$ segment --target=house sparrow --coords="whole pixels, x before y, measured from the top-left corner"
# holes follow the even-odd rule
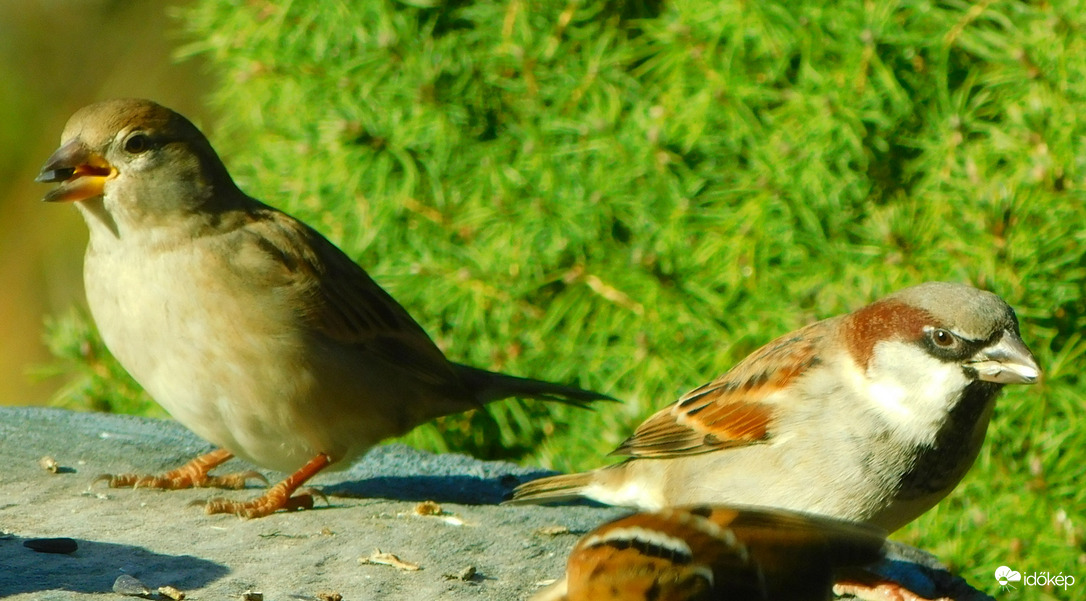
[[[64,130],[61,147],[47,160],[37,181],[59,183],[43,200],[74,202],[91,230],[83,271],[90,310],[106,345],[133,377],[180,422],[220,448],[162,476],[107,475],[110,485],[167,488],[202,486],[242,487],[253,472],[213,478],[207,472],[235,455],[261,466],[294,474],[254,501],[238,503],[213,499],[206,511],[259,518],[277,510],[311,506],[311,495],[291,496],[307,479],[328,466],[342,467],[383,439],[399,435],[432,418],[471,409],[513,395],[581,404],[610,397],[572,387],[509,376],[450,362],[409,314],[338,248],[305,224],[242,193],[204,135],[184,117],[148,100],[120,99],[93,104],[74,113]]]
[[[668,506],[721,503],[772,506],[869,523],[893,532],[934,505],[955,487],[977,457],[997,396],[1004,384],[1037,382],[1041,370],[1020,338],[1016,313],[997,295],[960,284],[930,282],[899,291],[852,313],[818,322],[766,344],[718,379],[692,391],[646,420],[614,453],[632,457],[622,463],[581,474],[553,476],[524,484],[515,489],[513,502],[548,502],[584,497],[604,503],[655,511]]]
[[[848,577],[843,569],[869,565],[883,558],[884,532],[871,526],[800,513],[755,507],[696,506],[635,514],[609,523],[594,530],[580,540],[570,554],[565,578],[532,597],[530,601],[705,601],[729,599],[767,599],[775,601],[825,601],[832,598],[833,581]],[[917,598],[902,590],[901,599]]]

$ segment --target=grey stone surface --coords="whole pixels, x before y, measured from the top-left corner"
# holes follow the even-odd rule
[[[321,591],[339,592],[345,601],[447,599],[524,600],[544,581],[562,574],[566,554],[580,535],[624,511],[585,506],[515,507],[497,505],[515,484],[544,472],[505,463],[480,461],[460,455],[435,455],[396,445],[378,447],[345,471],[322,474],[313,483],[329,497],[315,509],[248,521],[225,515],[208,516],[190,503],[221,495],[240,500],[257,496],[261,490],[221,491],[203,489],[179,491],[119,490],[91,484],[98,474],[132,471],[150,473],[170,469],[212,448],[175,422],[37,408],[0,408],[0,532],[0,597],[15,600],[125,599],[112,589],[119,575],[132,575],[152,590],[168,585],[186,592],[188,600],[237,599],[247,590],[262,592],[266,601],[315,599]],[[931,563],[930,557],[916,555],[887,564],[897,575],[912,579],[918,589],[945,593],[957,587],[959,599],[983,599],[944,572],[919,570],[912,562]],[[47,536],[75,538],[79,549],[70,555],[35,552],[22,543]],[[421,566],[419,571],[403,571],[384,565],[361,565],[358,560],[379,549]],[[438,502],[447,515],[425,517],[414,514],[415,504],[427,500]],[[38,464],[43,455],[55,458],[61,469],[52,474]],[[474,565],[478,574],[470,582],[448,577]],[[567,526],[570,534],[548,535],[539,531],[548,526]],[[220,472],[253,468],[235,459],[220,468]],[[284,475],[261,470],[273,482]]]

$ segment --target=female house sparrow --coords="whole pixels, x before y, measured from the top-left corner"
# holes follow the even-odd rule
[[[580,540],[570,554],[565,578],[532,597],[530,601],[705,601],[729,599],[767,599],[775,601],[825,601],[832,597],[833,582],[843,576],[842,569],[872,564],[883,557],[884,532],[870,526],[805,514],[773,509],[698,506],[631,515],[599,527]],[[902,598],[910,598],[908,593],[901,590]]]
[[[513,502],[553,501],[584,497],[604,503],[651,510],[680,505],[724,503],[773,506],[866,522],[893,532],[946,497],[972,465],[982,444],[996,397],[1004,384],[1036,382],[1041,371],[1020,338],[1016,313],[997,295],[960,284],[932,282],[901,290],[853,313],[817,322],[765,345],[718,379],[691,392],[646,420],[614,453],[632,456],[623,463],[580,474],[555,476],[523,484],[515,490]]]
[[[89,308],[108,348],[143,387],[179,421],[220,448],[160,477],[107,476],[111,486],[178,488],[194,486],[240,487],[252,473],[212,478],[207,471],[236,455],[264,467],[294,473],[259,499],[244,503],[210,501],[207,512],[259,517],[281,509],[311,505],[311,496],[290,497],[301,484],[328,465],[343,467],[382,439],[401,434],[428,420],[516,395],[581,404],[610,397],[567,386],[509,376],[450,362],[409,314],[338,248],[303,223],[242,193],[203,134],[183,116],[147,100],[121,99],[93,104],[76,112],[65,127],[61,146],[45,164],[37,181],[59,183],[43,200],[74,202],[91,230],[83,269]]]

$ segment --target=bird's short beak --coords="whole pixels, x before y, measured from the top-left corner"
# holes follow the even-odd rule
[[[979,379],[1002,384],[1033,384],[1040,378],[1041,371],[1032,354],[1016,333],[1006,329],[999,342],[982,350],[966,362],[966,366],[976,370]]]
[[[47,202],[77,201],[102,195],[105,182],[116,174],[116,170],[102,157],[85,146],[79,139],[75,138],[61,146],[46,162],[35,181],[45,183],[60,182],[58,186],[46,194],[42,199]]]

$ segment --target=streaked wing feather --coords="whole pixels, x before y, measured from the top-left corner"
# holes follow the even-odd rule
[[[676,402],[647,419],[613,454],[641,457],[667,457],[702,453],[763,442],[772,436],[776,400],[770,398],[820,362],[815,349],[829,324],[828,320],[813,324],[796,332],[779,338],[760,348],[719,378],[688,393]]]
[[[452,366],[418,323],[360,267],[324,237],[304,224],[278,211],[271,210],[250,227],[259,227],[266,253],[274,252],[282,265],[285,277],[282,283],[294,299],[294,303],[315,330],[337,342],[357,346],[374,359],[387,363],[390,367],[407,373],[420,382],[441,386],[458,380]]]

